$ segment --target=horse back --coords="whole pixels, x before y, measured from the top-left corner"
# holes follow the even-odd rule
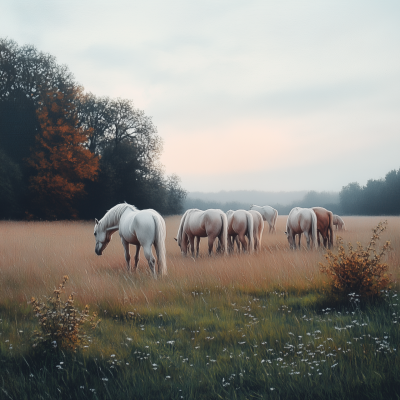
[[[223,222],[222,224],[221,214],[224,214],[221,210],[217,209],[209,209],[204,212],[204,215],[202,221],[202,228],[206,232],[206,236],[214,235],[218,236],[220,233],[222,228]]]
[[[139,244],[143,245],[146,243],[153,243],[155,239],[156,232],[156,228],[154,219],[153,215],[156,211],[148,209],[150,210],[131,211],[133,210],[125,212],[122,216],[120,220],[119,230],[120,234],[128,243],[135,244]]]

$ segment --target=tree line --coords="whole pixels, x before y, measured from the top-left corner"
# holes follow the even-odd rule
[[[393,170],[387,173],[384,179],[373,180],[369,180],[365,186],[362,186],[356,182],[351,183],[343,187],[339,194],[341,207],[344,215],[400,215],[400,169],[398,170]]]
[[[342,215],[400,215],[400,169],[388,172],[384,179],[370,180],[363,186],[356,182],[351,183],[343,187],[339,193],[335,192],[321,192],[311,191],[307,192],[303,198],[285,205],[269,202],[267,197],[264,203],[258,205],[269,205],[278,210],[279,215],[288,215],[292,208],[297,207],[309,208],[311,207],[320,206],[330,210],[335,214]],[[225,211],[232,209],[249,209],[252,204],[240,201],[224,202],[187,197],[184,201],[184,209],[195,208],[205,209],[210,208],[219,208]]]
[[[0,38],[0,218],[27,219],[88,219],[101,216],[114,205],[125,201],[140,208],[153,208],[165,215],[181,213],[186,192],[180,185],[180,179],[177,175],[165,176],[159,160],[162,149],[162,141],[152,120],[141,110],[135,108],[131,100],[99,97],[91,93],[85,93],[66,66],[58,64],[54,56],[39,51],[32,45],[19,46],[12,40]]]

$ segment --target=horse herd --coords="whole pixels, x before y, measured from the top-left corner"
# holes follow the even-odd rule
[[[176,240],[184,256],[190,251],[193,257],[198,256],[199,250],[200,238],[207,237],[209,255],[213,253],[214,244],[217,239],[216,253],[225,254],[233,253],[236,245],[238,252],[242,251],[250,253],[260,250],[265,220],[268,224],[270,233],[276,233],[277,210],[269,206],[262,206],[252,205],[249,211],[243,210],[230,210],[225,213],[218,209],[211,209],[204,211],[196,209],[188,209],[181,218]],[[152,209],[140,210],[126,202],[115,206],[108,211],[100,221],[95,219],[94,235],[96,240],[95,253],[100,256],[112,238],[113,233],[118,230],[125,252],[125,258],[128,270],[130,270],[130,259],[129,244],[136,245],[134,270],[136,270],[139,260],[140,249],[142,246],[152,274],[156,277],[155,264],[155,258],[152,252],[152,244],[155,248],[157,257],[158,272],[161,276],[167,273],[165,244],[166,234],[165,221],[159,213]],[[286,225],[286,235],[291,249],[296,249],[295,238],[298,234],[298,245],[300,249],[301,236],[304,232],[308,248],[321,246],[320,237],[321,234],[324,246],[330,248],[333,243],[333,224],[340,230],[345,230],[344,220],[323,207],[304,208],[294,207],[289,214]]]

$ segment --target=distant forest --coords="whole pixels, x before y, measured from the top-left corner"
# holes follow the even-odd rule
[[[400,170],[392,170],[386,174],[385,178],[377,180],[369,180],[365,186],[361,186],[357,183],[351,183],[343,187],[339,193],[331,192],[322,192],[310,191],[306,193],[302,199],[293,201],[289,204],[284,204],[274,203],[268,199],[275,199],[269,192],[254,192],[254,202],[250,201],[219,201],[215,200],[219,193],[212,193],[213,200],[207,200],[206,194],[202,194],[201,198],[195,198],[197,193],[190,194],[184,201],[184,209],[195,208],[203,209],[212,208],[219,208],[225,211],[232,209],[249,209],[251,204],[264,205],[269,205],[277,209],[279,214],[283,215],[287,215],[293,207],[307,207],[321,206],[331,210],[334,214],[343,215],[400,215]],[[245,194],[247,198],[251,198],[251,192],[246,192],[237,193],[236,197],[231,194],[231,198],[243,198]],[[229,192],[221,193],[222,198],[229,197]],[[288,192],[287,195],[297,196],[299,192]],[[265,198],[264,203],[262,199]]]
[[[400,215],[400,169],[398,170],[393,170],[387,173],[384,179],[374,180],[369,180],[365,186],[361,186],[357,183],[351,183],[341,189],[339,194],[340,198],[340,204],[343,210],[343,214],[348,215]]]
[[[162,148],[162,141],[153,122],[143,111],[136,109],[131,101],[119,98],[98,97],[91,93],[85,93],[66,66],[58,64],[53,56],[39,51],[33,46],[20,46],[12,40],[0,38],[0,219],[84,219],[99,218],[114,205],[125,201],[140,208],[153,208],[165,215],[182,213],[186,192],[180,185],[180,180],[176,175],[165,176],[159,161]]]

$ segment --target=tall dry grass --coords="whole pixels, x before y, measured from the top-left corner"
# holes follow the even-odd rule
[[[166,241],[168,277],[156,281],[149,276],[147,262],[142,253],[137,274],[126,272],[123,249],[117,232],[101,258],[94,253],[93,222],[0,222],[0,304],[15,303],[26,304],[32,296],[39,297],[57,286],[63,276],[68,275],[70,280],[67,290],[74,293],[78,303],[116,306],[123,305],[131,306],[172,301],[179,292],[184,295],[192,290],[211,288],[216,289],[235,288],[249,292],[267,291],[279,288],[286,291],[291,287],[301,290],[320,285],[321,279],[318,263],[324,261],[324,249],[308,251],[305,247],[297,251],[290,250],[284,233],[287,216],[279,216],[277,223],[277,233],[273,235],[264,232],[261,252],[251,255],[207,256],[206,240],[201,241],[200,258],[182,257],[174,238],[178,229],[180,216],[166,217],[167,233]],[[340,233],[345,243],[358,241],[365,245],[369,243],[372,228],[385,217],[347,217],[345,220],[347,231]],[[387,260],[394,279],[398,281],[400,274],[400,217],[388,217],[388,230],[382,236],[382,244],[386,239],[391,241],[393,249],[388,255]]]

